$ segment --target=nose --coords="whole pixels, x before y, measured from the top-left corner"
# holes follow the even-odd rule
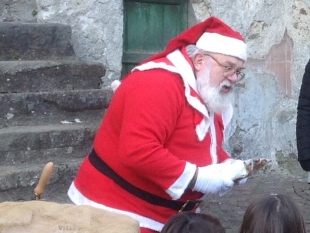
[[[238,81],[238,77],[236,73],[234,72],[233,74],[226,77],[227,79],[233,83],[239,82]]]

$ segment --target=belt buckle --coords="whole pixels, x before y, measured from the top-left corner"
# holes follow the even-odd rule
[[[179,211],[177,212],[183,212],[187,205],[191,203],[194,203],[195,205],[193,208],[193,209],[198,207],[199,205],[202,201],[203,200],[187,200],[183,205]]]

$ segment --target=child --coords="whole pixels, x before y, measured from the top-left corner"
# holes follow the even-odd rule
[[[225,233],[225,229],[222,225],[220,220],[216,217],[211,214],[207,214],[190,212],[180,212],[171,217],[164,226],[161,232],[162,233]]]
[[[297,205],[290,196],[278,194],[272,194],[270,195],[263,196],[253,201],[247,209],[244,215],[242,224],[239,233],[306,233],[304,220],[302,214]]]

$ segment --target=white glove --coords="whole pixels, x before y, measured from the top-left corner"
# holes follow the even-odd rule
[[[214,194],[221,193],[225,193],[231,189],[234,184],[233,180],[229,177],[225,175],[222,174],[221,169],[221,164],[213,164],[215,165],[210,165],[203,167],[198,167],[198,171],[197,178],[195,184],[193,188],[193,191],[197,191],[206,194],[210,193]]]
[[[247,162],[242,160],[229,159],[229,160],[224,162],[223,164],[222,171],[223,172],[230,177],[232,177],[233,182],[234,180],[234,185],[241,185],[246,183],[248,174],[247,166]],[[224,191],[219,193],[220,196],[224,195],[227,191]]]
[[[248,175],[247,167],[247,162],[242,160],[240,160],[230,159],[225,161],[221,164],[222,166],[222,172],[232,178],[232,180],[241,180]],[[242,183],[241,181],[240,185]],[[245,181],[244,182],[245,184]]]
[[[199,167],[196,182],[193,189],[195,191],[201,192],[205,194],[210,193],[218,193],[223,196],[224,194],[231,189],[234,184],[244,184],[247,179],[240,179],[234,183],[235,178],[244,177],[247,175],[246,167],[244,161],[231,159],[231,160],[219,164],[215,164],[203,167]]]

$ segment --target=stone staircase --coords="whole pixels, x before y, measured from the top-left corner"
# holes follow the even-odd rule
[[[33,195],[33,190],[37,183],[43,167],[48,162],[52,161],[55,165],[55,171],[42,198],[53,201],[62,202],[67,202],[65,195],[69,185],[73,178],[81,161],[91,149],[93,138],[111,98],[112,92],[109,88],[103,88],[102,78],[105,74],[105,70],[102,64],[81,61],[75,54],[71,44],[71,30],[69,26],[57,24],[21,23],[0,23],[0,160],[0,202],[7,201],[30,200]]]

